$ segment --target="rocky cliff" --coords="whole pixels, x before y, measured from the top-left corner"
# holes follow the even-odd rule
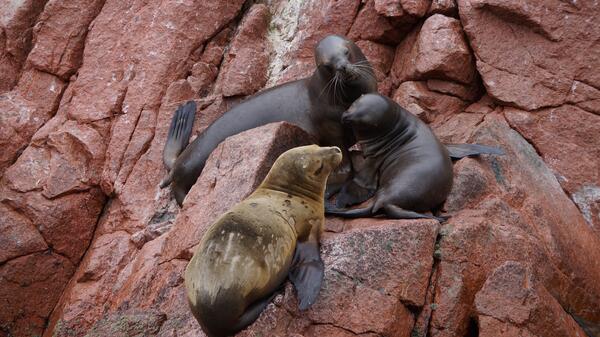
[[[240,99],[261,89],[310,74],[314,66],[311,49],[324,34],[345,34],[357,42],[376,69],[380,90],[429,123],[444,142],[476,142],[503,147],[506,156],[461,160],[455,164],[455,187],[444,208],[453,216],[441,227],[436,221],[352,220],[329,218],[321,248],[327,271],[319,299],[309,311],[298,312],[294,293],[289,285],[241,336],[600,336],[600,20],[600,6],[592,0],[309,0],[224,1],[66,0],[8,0],[0,6],[0,336],[204,336],[187,308],[181,275],[204,229],[222,212],[255,188],[279,153],[290,147],[312,142],[299,128],[283,123],[264,126],[230,138],[217,149],[180,210],[168,191],[156,186],[165,173],[161,157],[170,118],[176,106],[187,99],[196,99],[199,109],[195,127],[196,134]]]

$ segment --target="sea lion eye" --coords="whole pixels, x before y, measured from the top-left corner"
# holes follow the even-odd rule
[[[349,49],[346,48],[344,51],[344,55],[347,56],[349,55]]]

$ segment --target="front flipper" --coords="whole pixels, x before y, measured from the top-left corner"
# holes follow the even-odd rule
[[[180,105],[173,116],[171,122],[163,152],[163,163],[170,172],[174,163],[180,153],[184,150],[188,143],[191,134],[196,112],[196,103],[193,101],[189,101],[184,105]]]
[[[460,159],[464,157],[468,157],[477,156],[483,154],[503,155],[505,154],[503,150],[499,148],[495,147],[476,144],[444,144],[448,150],[449,154],[452,159]]]
[[[445,222],[449,217],[445,216],[440,216],[428,215],[404,209],[394,205],[389,204],[384,206],[382,206],[388,218],[399,219],[433,219],[437,220],[441,223]]]
[[[308,241],[297,243],[294,257],[292,267],[289,274],[289,278],[295,286],[297,292],[299,303],[298,305],[300,310],[305,310],[311,306],[316,300],[320,289],[324,274],[324,264],[320,257],[319,250],[317,242]]]
[[[375,194],[376,190],[363,187],[358,184],[353,180],[346,183],[336,197],[336,208],[343,208],[361,203],[369,199]]]

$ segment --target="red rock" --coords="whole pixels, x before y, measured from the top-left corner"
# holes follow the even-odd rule
[[[424,16],[430,6],[431,2],[430,0],[400,0],[401,5],[404,11],[411,15],[419,18]],[[391,0],[386,0],[389,1]]]
[[[375,69],[379,71],[383,74],[388,74],[391,68],[393,61],[394,55],[394,51],[391,47],[381,44],[369,41],[361,40],[363,41],[357,41],[356,44],[363,52],[367,59]]]
[[[486,94],[486,95],[482,96],[480,100],[468,106],[465,110],[465,112],[485,114],[494,111],[496,107],[496,105],[491,97]]]
[[[166,321],[167,315],[163,313],[154,311],[144,311],[130,310],[132,311],[122,312],[105,317],[94,325],[91,330],[86,336],[93,337],[101,337],[109,335],[114,336],[151,336],[156,336],[160,329],[162,324]],[[61,336],[69,333],[63,328],[57,330],[57,335]]]
[[[425,82],[403,82],[393,94],[393,99],[401,106],[417,116],[427,123],[432,123],[435,119],[457,113],[462,110],[466,106],[465,102],[455,97],[444,95],[428,90]]]
[[[402,21],[410,20],[411,17],[419,18],[425,15],[430,5],[430,0],[375,0],[375,8],[379,14],[389,17],[392,17],[397,20]]]
[[[33,253],[42,251],[48,248],[43,238],[33,224],[27,218],[4,205],[0,204],[0,212],[3,216],[0,216],[0,244],[3,248],[0,252],[0,263],[4,263],[8,260]]]
[[[97,184],[99,181],[98,177],[100,173],[99,168],[104,158],[105,147],[101,135],[93,128],[86,125],[82,125],[72,121],[68,121],[57,130],[48,136],[47,144],[51,147],[51,155],[50,164],[45,183],[43,195],[48,198],[53,198],[68,193],[87,190],[93,185]]]
[[[64,87],[64,83],[52,75],[31,69],[24,73],[17,87],[13,91],[0,95],[0,145],[3,149],[0,155],[0,173],[15,161],[17,157],[24,149],[36,131],[49,120],[56,111],[58,103]]]
[[[224,96],[248,95],[252,94],[264,86],[267,80],[267,69],[271,51],[271,47],[266,35],[269,23],[270,16],[269,9],[264,4],[255,4],[244,17],[239,29],[230,46],[229,52],[225,55],[224,64],[216,84],[221,90]]]
[[[423,305],[427,286],[433,262],[433,249],[438,228],[437,222],[429,220],[413,220],[409,221],[364,219],[359,219],[346,222],[344,232],[337,234],[332,234],[331,238],[323,241],[321,250],[326,267],[348,278],[359,281],[362,286],[377,290],[393,297],[398,297],[403,303],[419,307]],[[420,261],[416,265],[413,261]]]
[[[442,14],[448,16],[456,17],[458,13],[458,8],[455,0],[432,0],[431,5],[428,11],[428,15],[437,14]]]
[[[418,79],[439,79],[453,81],[469,85],[475,79],[475,69],[469,47],[464,37],[459,20],[437,14],[428,18],[419,29],[418,27],[410,33],[404,41],[397,47],[395,60],[392,68],[395,83]]]
[[[393,61],[394,53],[393,49],[385,45],[363,40],[356,43],[363,52],[373,67],[376,78],[378,82],[378,92],[384,95],[389,95],[392,87],[392,81],[387,77]]]
[[[402,82],[414,80],[418,78],[418,74],[416,72],[416,61],[418,54],[418,45],[417,43],[421,27],[421,25],[418,25],[408,34],[396,48],[394,59],[391,71],[393,81],[395,85],[400,85]]]
[[[219,68],[223,59],[225,49],[229,41],[231,33],[231,29],[225,28],[213,38],[210,41],[206,46],[199,61],[192,66],[191,75],[187,77],[187,80],[194,91],[201,97],[207,96],[212,90],[214,85],[214,81],[217,77],[219,73]]]
[[[214,81],[217,77],[219,69],[215,66],[211,64],[203,62],[199,62],[194,64],[192,68],[191,75],[187,79],[187,80],[194,91],[200,95],[198,96],[205,96],[209,92]]]
[[[375,9],[375,0],[367,0],[359,11],[355,20],[348,34],[349,38],[356,41],[361,40],[369,40],[381,43],[396,44],[402,40],[404,33],[402,27],[398,27],[391,22],[389,18],[381,15]]]
[[[528,110],[563,104],[568,101],[575,80],[596,88],[600,88],[600,75],[592,69],[600,68],[600,51],[591,45],[600,35],[600,27],[591,23],[597,15],[597,8],[590,3],[580,3],[573,6],[568,3],[537,1],[528,4],[518,1],[481,0],[481,1],[461,0],[458,2],[461,21],[469,39],[477,61],[477,67],[489,94],[500,102]],[[598,89],[590,89],[596,98]]]
[[[77,71],[82,59],[85,39],[88,31],[88,27],[91,22],[98,14],[104,4],[103,0],[88,1],[84,0],[72,0],[68,1],[50,0],[45,7],[43,12],[40,16],[34,30],[34,46],[26,60],[37,69],[56,75],[65,80]]]
[[[0,302],[4,310],[0,310],[0,319],[3,331],[8,336],[40,336],[46,327],[46,318],[53,309],[65,285],[74,271],[74,266],[65,258],[49,251],[27,255],[13,259],[0,266]]]
[[[402,5],[400,0],[374,0],[374,7],[379,14],[388,17],[401,17],[406,14],[404,10],[403,11]]]
[[[320,336],[319,333],[345,336],[339,328],[357,335],[370,334],[396,336],[410,336],[414,322],[414,316],[404,305],[423,306],[433,260],[432,256],[438,227],[436,222],[428,220],[412,221],[358,219],[348,222],[344,232],[333,234],[327,233],[322,239],[321,253],[325,266],[325,278],[317,301],[305,314],[298,312],[296,299],[291,286],[286,287],[284,295],[279,299],[274,300],[275,305],[267,309],[256,322],[240,335],[245,336],[267,335],[267,336],[300,334],[306,336]],[[294,321],[292,317],[299,317],[303,321]],[[280,334],[270,333],[277,330]]]
[[[466,84],[470,83],[474,78],[475,70],[471,54],[459,21],[439,14],[436,14],[426,19],[422,27],[417,41],[418,47],[418,52],[415,66],[418,74],[424,78],[430,78],[445,79]]]
[[[465,85],[454,82],[434,79],[429,79],[426,83],[429,90],[458,97],[462,100],[467,101],[474,101],[480,94],[482,90],[478,86],[473,84],[469,85]]]
[[[561,307],[547,290],[534,277],[530,268],[518,262],[508,261],[493,271],[486,281],[482,289],[477,293],[475,301],[477,313],[480,317],[488,320],[480,331],[480,335],[487,336],[495,336],[504,329],[525,330],[524,333],[539,336],[584,336],[585,332],[581,329],[569,314]]]
[[[119,289],[117,278],[120,272],[125,273],[125,268],[135,249],[128,239],[129,235],[123,232],[116,232],[98,237],[90,245],[89,252],[81,263],[64,293],[60,301],[56,306],[49,320],[45,336],[70,336],[74,335],[81,336],[87,332],[95,322],[100,321],[105,310],[102,305],[96,303],[106,303],[110,294]],[[66,303],[71,304],[65,308]]]
[[[209,64],[216,66],[220,65],[223,59],[226,47],[229,44],[230,36],[232,32],[230,28],[226,27],[214,37],[208,43],[202,54],[200,61]]]
[[[488,176],[488,172],[475,163],[476,159],[466,158],[457,162],[454,166],[454,178],[453,187],[444,205],[445,211],[452,213],[465,209],[474,208],[484,197],[490,193],[488,189],[488,182],[492,177]]]
[[[13,209],[27,217],[39,231],[48,245],[55,251],[71,260],[74,265],[78,263],[85,252],[92,237],[95,228],[97,217],[103,206],[105,196],[95,187],[89,191],[78,193],[71,193],[49,200],[41,193],[36,191],[25,193],[18,193],[3,189],[0,202],[8,205]]]
[[[435,298],[436,308],[433,312],[430,333],[434,336],[448,336],[463,335],[467,330],[471,308],[476,294],[496,267],[507,261],[516,261],[530,265],[542,284],[563,308],[568,308],[571,314],[588,322],[599,322],[600,312],[592,308],[599,308],[597,293],[598,280],[599,237],[594,235],[577,209],[563,192],[555,177],[527,142],[507,125],[499,114],[487,114],[482,123],[476,128],[470,141],[485,144],[501,146],[506,152],[506,156],[485,158],[464,164],[480,166],[470,171],[475,175],[486,174],[480,178],[485,180],[489,194],[472,200],[468,209],[454,213],[449,221],[441,230],[439,275]],[[583,254],[576,253],[582,249],[589,253]],[[468,178],[461,183],[471,183]]]
[[[21,69],[28,54],[31,49],[32,32],[32,28],[48,0],[27,0],[15,2],[5,2],[0,5],[0,94],[8,91],[17,83]]]
[[[600,155],[600,116],[590,113],[571,105],[564,105],[560,107],[545,109],[532,113],[512,108],[505,108],[504,113],[511,126],[517,130],[533,144],[538,152],[551,169],[555,172],[558,180],[571,197],[578,205],[588,223],[600,234],[600,215],[598,211],[600,207]]]
[[[450,116],[444,120],[436,121],[430,125],[439,139],[444,143],[468,143],[473,131],[476,127],[479,124],[484,120],[484,115],[480,113],[458,113]]]

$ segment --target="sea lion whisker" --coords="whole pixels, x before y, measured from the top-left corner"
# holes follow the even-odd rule
[[[331,84],[332,86],[333,80],[335,78],[331,78],[327,83],[326,86],[324,86],[319,95],[320,98],[326,90],[328,93],[331,88]]]
[[[370,78],[375,80],[376,78],[373,74],[366,70],[359,67],[356,67],[354,70],[358,75],[364,78]]]
[[[364,64],[369,65],[370,65],[369,61],[367,60],[360,60],[356,62],[355,61],[354,65],[361,65],[359,64],[366,65]]]

